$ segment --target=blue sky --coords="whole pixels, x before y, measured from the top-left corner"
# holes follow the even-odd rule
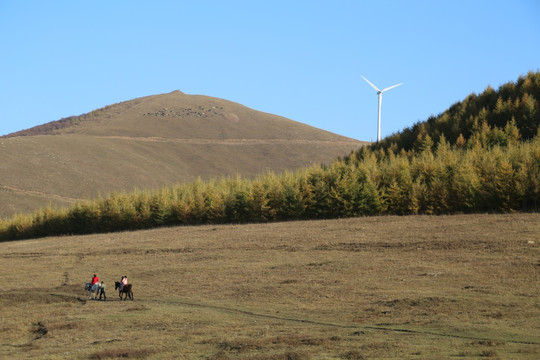
[[[382,110],[382,136],[386,136],[440,113],[472,92],[480,93],[489,85],[495,88],[528,72],[540,70],[540,0],[369,1],[216,1],[135,1],[131,0],[99,1],[34,1],[0,0],[0,135],[24,129],[72,115],[79,115],[110,104],[143,96],[179,90],[189,94],[200,94],[222,98],[353,138],[370,141],[376,139],[377,99],[375,91],[362,79],[362,74],[381,89],[403,81],[402,85],[385,93]]]

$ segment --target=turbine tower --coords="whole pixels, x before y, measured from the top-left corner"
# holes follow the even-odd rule
[[[381,139],[381,109],[382,97],[382,93],[386,91],[401,85],[404,83],[397,84],[386,88],[380,91],[377,87],[364,77],[362,76],[363,79],[367,82],[377,91],[378,99],[378,118],[377,137],[377,141],[378,143]]]

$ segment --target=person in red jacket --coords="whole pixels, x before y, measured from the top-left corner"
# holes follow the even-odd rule
[[[91,281],[91,285],[89,286],[93,286],[95,284],[99,282],[99,278],[95,275],[97,274],[94,274]]]

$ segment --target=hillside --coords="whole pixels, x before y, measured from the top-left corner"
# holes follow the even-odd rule
[[[371,148],[390,148],[396,153],[402,149],[406,151],[418,149],[427,136],[436,145],[443,135],[450,144],[455,144],[460,135],[466,141],[484,126],[499,129],[488,135],[490,143],[504,145],[513,134],[507,134],[517,128],[521,140],[530,140],[537,135],[540,124],[540,72],[531,72],[526,75],[519,77],[517,81],[503,84],[496,90],[489,86],[480,94],[471,94],[463,100],[452,105],[445,111],[438,115],[416,124],[386,138],[377,144],[373,144]]]
[[[0,243],[0,270],[2,322],[0,326],[0,358],[5,359],[179,359],[494,359],[540,359],[538,324],[540,313],[539,260],[540,214],[446,216],[392,216],[263,224],[186,226],[98,235],[50,237],[44,239]],[[107,301],[90,301],[82,286],[95,272],[107,286]],[[133,285],[134,301],[120,301],[113,284],[126,274]]]
[[[62,207],[71,205],[78,199],[95,197],[99,194],[105,195],[113,191],[130,191],[134,188],[153,188],[176,183],[239,174],[248,178],[270,170],[278,172],[300,168],[315,163],[329,163],[338,156],[342,156],[361,146],[361,142],[325,131],[281,117],[257,111],[227,100],[197,95],[187,95],[179,91],[140,98],[108,106],[80,116],[74,116],[1,137],[0,148],[2,159],[0,166],[0,217],[8,217],[20,212],[29,212],[49,204]]]

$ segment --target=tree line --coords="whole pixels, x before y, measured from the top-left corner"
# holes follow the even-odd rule
[[[251,180],[238,177],[207,181],[198,180],[194,182],[167,187],[155,191],[143,190],[114,193],[107,197],[80,202],[68,209],[44,208],[31,215],[19,215],[0,223],[0,240],[6,240],[68,234],[82,234],[144,229],[162,226],[280,221],[335,218],[383,214],[437,214],[487,212],[535,211],[540,203],[540,135],[528,141],[512,141],[505,145],[493,145],[486,139],[497,130],[485,125],[464,144],[451,144],[443,138],[434,146],[427,139],[423,148],[416,151],[394,153],[391,149],[363,150],[344,159],[338,159],[328,166],[317,166],[277,175],[271,172]]]

